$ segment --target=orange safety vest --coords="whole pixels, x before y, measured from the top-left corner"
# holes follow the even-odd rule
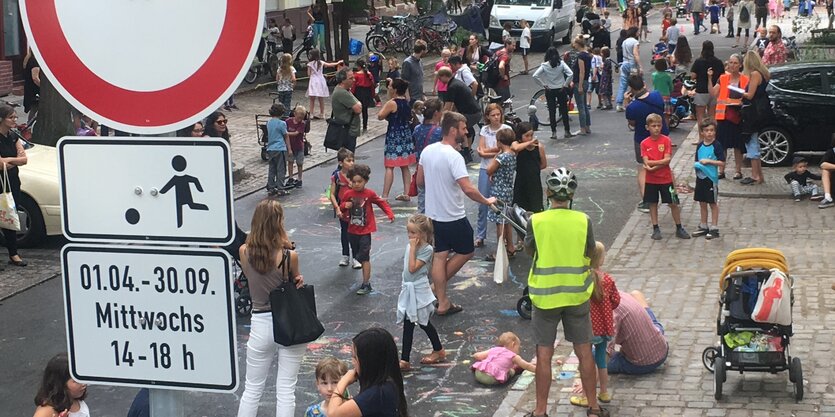
[[[729,98],[730,91],[728,88],[732,76],[728,73],[725,73],[719,76],[719,95],[716,106],[715,115],[716,121],[725,120],[726,107],[730,105],[741,106],[741,99],[733,99]],[[748,77],[740,72],[739,77],[739,88],[744,89],[748,86]]]

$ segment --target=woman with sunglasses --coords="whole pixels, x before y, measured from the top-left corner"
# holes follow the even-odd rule
[[[227,124],[228,120],[224,114],[218,111],[211,113],[206,119],[205,130],[203,136],[222,138],[231,144],[230,139],[230,135],[228,131]]]
[[[19,166],[27,164],[27,156],[21,140],[10,130],[16,126],[18,117],[11,106],[3,104],[0,108],[0,167],[6,173],[0,173],[3,176],[8,176],[8,184],[4,183],[0,189],[5,188],[2,192],[11,192],[16,205],[20,200],[21,184],[19,176]],[[9,254],[9,264],[22,267],[26,266],[27,262],[22,259],[17,251],[17,230],[2,229]]]

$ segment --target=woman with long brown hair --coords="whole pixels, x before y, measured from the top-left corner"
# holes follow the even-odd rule
[[[293,417],[295,408],[295,388],[299,369],[307,344],[285,346],[275,343],[273,335],[273,325],[269,295],[272,290],[292,279],[297,288],[305,285],[299,270],[298,254],[292,250],[292,245],[284,228],[284,213],[279,201],[268,199],[262,201],[256,206],[249,235],[239,251],[242,270],[248,279],[253,308],[251,322],[251,329],[247,346],[247,357],[245,391],[242,395],[237,417],[255,417],[273,359],[278,351],[278,369],[276,377],[276,417]]]
[[[16,134],[10,130],[16,126],[18,117],[12,107],[8,105],[0,105],[0,178],[7,174],[8,178],[8,185],[0,186],[0,190],[7,187],[3,192],[10,192],[16,205],[21,204],[21,183],[19,175],[19,166],[27,165],[28,159],[22,142]],[[9,255],[9,264],[22,267],[26,266],[27,262],[22,260],[17,250],[17,231],[8,229],[2,229]]]

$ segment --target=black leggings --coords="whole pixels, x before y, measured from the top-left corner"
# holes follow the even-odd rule
[[[737,37],[740,37],[743,30],[743,28],[739,27],[737,29]],[[749,28],[745,28],[744,30],[745,32],[745,37],[748,38],[750,34],[750,30]]]
[[[17,244],[17,231],[2,228],[5,242],[5,245],[8,250],[9,256],[10,258],[18,255]],[[11,191],[16,206],[19,205],[22,200],[20,195],[21,183],[17,173],[12,174],[10,171],[9,180]],[[18,169],[14,170],[18,171]]]
[[[768,14],[766,13],[765,15],[756,17],[756,28],[759,28],[760,26],[760,22],[762,22],[762,27],[767,28],[767,22]]]
[[[570,131],[570,126],[569,122],[567,98],[566,91],[561,88],[553,89],[546,90],[546,99],[550,120],[552,132],[556,132],[556,116],[557,104],[559,107],[559,111],[561,116],[565,131]]]
[[[357,99],[361,102],[362,106],[362,123],[363,129],[367,129],[368,121],[368,110],[370,106],[374,103],[373,96],[373,87],[356,87],[356,91],[355,94]]]
[[[344,221],[339,220],[341,230],[340,235],[342,250],[342,256],[349,256],[350,252],[349,251],[348,228],[348,223]]]
[[[408,362],[410,359],[410,355],[412,347],[415,324],[406,318],[404,319],[402,343],[402,349],[401,360]],[[443,348],[437,332],[431,322],[427,322],[427,326],[420,325],[429,338],[433,348],[433,351],[438,351]]]

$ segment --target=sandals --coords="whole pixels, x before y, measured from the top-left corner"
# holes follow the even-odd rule
[[[455,314],[460,312],[463,311],[463,307],[459,305],[451,304],[451,305],[446,311],[442,312],[438,310],[436,310],[436,315],[441,316],[446,316]]]
[[[446,360],[446,353],[444,349],[437,351],[433,351],[430,355],[424,356],[420,361],[421,364],[428,365],[437,364]]]
[[[741,172],[737,172],[732,178],[735,180],[739,180],[743,179],[743,174]]]
[[[477,249],[478,248],[484,247],[484,239],[480,239],[480,238],[475,240],[474,245]]]
[[[408,195],[402,194],[395,197],[395,200],[399,201],[408,202],[410,201],[410,197]]]

